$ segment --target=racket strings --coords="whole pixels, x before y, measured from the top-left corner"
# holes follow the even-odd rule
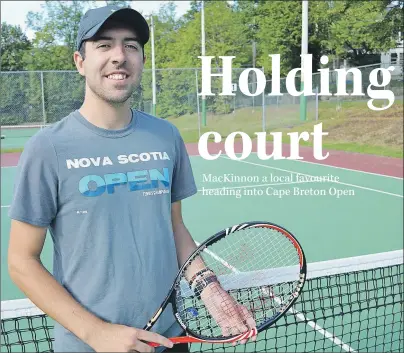
[[[281,298],[278,302],[273,295],[267,295],[263,287],[256,287],[254,288],[242,289],[235,291],[227,291],[239,304],[244,305],[254,318],[257,327],[263,324],[274,317],[279,312],[281,305],[284,302]],[[181,318],[189,329],[196,333],[200,336],[221,338],[225,337],[223,334],[223,326],[225,326],[228,316],[219,317],[219,320],[213,318],[203,302],[194,297],[186,305],[181,312]]]
[[[204,262],[217,276],[221,285],[236,303],[245,308],[255,321],[257,327],[265,323],[279,313],[282,307],[290,301],[291,294],[297,286],[299,275],[299,255],[292,242],[284,235],[274,229],[262,228],[247,228],[228,235],[208,247],[200,255]],[[220,292],[210,289],[208,298],[198,299],[184,278],[182,280],[183,286],[177,285],[176,298],[177,311],[185,325],[195,334],[201,337],[212,337],[221,338],[234,335],[233,331],[225,326],[230,316],[241,320],[245,317],[239,311],[235,312],[234,307]],[[284,268],[289,269],[289,281],[284,281],[282,273]],[[219,306],[219,310],[215,309],[213,302]]]
[[[252,228],[234,233],[214,244],[215,250],[208,248],[214,253],[231,264],[241,271],[249,270],[246,265],[251,264],[252,270],[280,267],[296,264],[297,253],[295,248],[289,240],[283,235],[270,236],[265,228]],[[225,273],[230,273],[233,271],[221,263],[221,267]],[[251,257],[254,257],[255,262],[251,262]],[[268,250],[271,254],[270,258],[267,254]],[[274,229],[269,232],[277,232]],[[216,262],[216,259],[212,258],[211,260]],[[241,232],[245,234],[236,234]]]
[[[251,254],[265,261],[261,266],[264,268],[272,267],[271,268],[287,266],[289,261],[290,266],[296,264],[296,249],[285,236],[283,236],[268,237],[267,231],[262,228],[255,229],[247,229],[246,237],[251,237],[255,238],[254,244],[256,245]],[[269,258],[266,254],[269,250],[271,254]],[[258,230],[258,234],[254,234],[254,230]]]

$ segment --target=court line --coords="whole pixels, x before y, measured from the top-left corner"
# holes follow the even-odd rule
[[[383,174],[358,170],[342,167],[325,164],[320,164],[322,163],[308,161],[291,159],[286,159],[285,157],[285,160],[296,162],[313,164],[317,166],[334,168],[336,169],[340,169],[352,172],[354,172],[366,174],[390,178],[401,180],[404,178],[400,177],[392,176]],[[253,154],[257,155],[259,153],[252,151],[251,154]],[[191,156],[193,157],[197,157],[202,158],[199,154],[195,156]],[[235,155],[241,155],[241,153],[235,153]],[[220,157],[224,156],[225,155],[221,155]]]
[[[290,173],[297,174],[310,177],[316,177],[313,175],[311,175],[293,171],[275,167],[270,166],[241,160],[234,160],[228,157],[221,156],[221,158],[227,159],[232,161],[245,163],[253,165],[271,169],[283,171]],[[337,183],[343,185],[355,187],[361,189],[372,191],[397,197],[402,198],[403,198],[403,195],[388,192],[376,189],[370,188],[365,187],[354,184],[351,184],[338,181],[332,181],[333,183]]]
[[[348,345],[328,331],[323,328],[315,322],[306,318],[302,313],[292,307],[288,311],[292,312],[298,319],[305,323],[319,333],[330,340],[335,344],[339,346],[344,350],[348,352],[357,352],[353,348]],[[206,249],[202,251],[206,252],[215,259],[222,263],[226,267],[235,273],[240,273],[240,271],[235,267],[229,264],[223,259],[213,252]],[[201,244],[195,240],[196,245],[198,246]]]
[[[8,208],[11,206],[9,205],[1,205],[1,208]]]
[[[372,175],[384,177],[398,179],[396,180],[401,180],[404,178],[400,177],[393,176],[381,174],[379,173],[369,172],[358,170],[347,168],[330,165],[317,163],[315,162],[299,160],[292,160],[291,158],[291,161],[305,163],[313,164],[317,166],[328,167],[345,170],[353,172],[355,172]]]
[[[286,159],[289,161],[304,163],[312,164],[317,166],[328,167],[338,169],[346,170],[348,171],[360,173],[372,175],[396,179],[400,180],[404,179],[401,177],[391,176],[378,173],[364,171],[358,170],[342,167],[325,164],[323,164],[316,162],[300,160],[290,159]],[[251,154],[253,154],[257,155],[259,153],[252,151]],[[241,155],[241,153],[237,153],[236,155]]]

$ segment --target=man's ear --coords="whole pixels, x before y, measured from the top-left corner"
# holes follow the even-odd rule
[[[73,55],[73,57],[77,70],[80,74],[80,75],[84,76],[85,72],[83,65],[84,60],[81,55],[79,51],[75,51]]]

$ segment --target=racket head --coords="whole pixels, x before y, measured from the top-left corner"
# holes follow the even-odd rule
[[[307,267],[305,254],[299,242],[293,234],[283,227],[273,223],[264,221],[250,221],[228,227],[212,236],[202,243],[198,247],[181,267],[172,288],[169,300],[177,321],[189,336],[205,342],[231,342],[236,338],[241,338],[239,333],[219,334],[217,323],[212,317],[207,309],[195,295],[185,278],[185,272],[196,259],[202,257],[205,263],[215,272],[221,285],[232,297],[252,314],[256,323],[256,332],[261,332],[279,320],[297,300],[304,286],[306,278]],[[285,268],[287,277],[292,280],[277,283],[274,279],[279,271],[284,272]],[[262,261],[265,251],[271,251],[270,255],[274,256],[273,260],[266,264]],[[284,259],[279,255],[282,251],[287,251]],[[262,243],[260,249],[256,249],[259,239]],[[255,287],[248,287],[249,281],[254,283]],[[271,245],[273,249],[265,249]]]

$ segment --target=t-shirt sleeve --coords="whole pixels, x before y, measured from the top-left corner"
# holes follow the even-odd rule
[[[175,164],[173,170],[172,186],[171,191],[171,201],[174,202],[182,200],[195,194],[197,190],[189,157],[183,140],[177,128],[173,127],[174,132],[175,148],[176,157],[175,160]]]
[[[10,206],[9,213],[10,218],[38,226],[45,227],[49,226],[56,215],[57,211],[58,171],[57,157],[53,146],[48,137],[44,133],[40,133],[30,139],[25,146],[18,163],[13,192],[12,202]]]

